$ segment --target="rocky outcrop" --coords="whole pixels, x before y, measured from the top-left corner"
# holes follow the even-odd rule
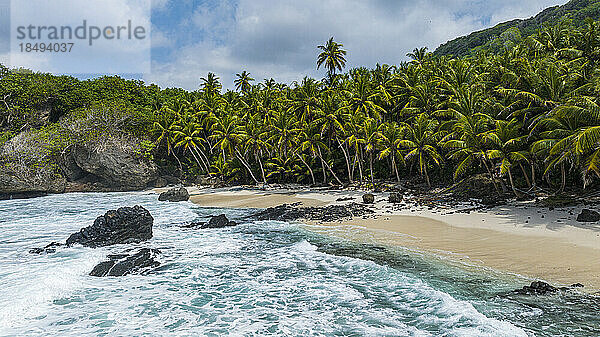
[[[367,204],[373,204],[375,201],[375,196],[373,194],[369,193],[362,195],[363,202]]]
[[[81,145],[76,145],[62,161],[61,167],[63,172],[71,181],[79,179],[87,175],[91,175],[96,178],[109,187],[114,190],[140,190],[146,187],[158,178],[156,165],[146,160],[138,158],[133,154],[122,150],[116,146],[108,146],[102,149],[96,149]]]
[[[577,221],[580,222],[595,222],[600,221],[600,213],[597,212],[592,210],[587,209],[583,209],[579,215],[578,214]]]
[[[63,244],[57,242],[53,242],[41,248],[33,248],[29,250],[29,253],[34,254],[38,254],[38,255],[54,253],[56,252],[56,248],[59,247],[63,246]]]
[[[133,254],[126,252],[122,254],[108,255],[108,261],[101,262],[93,268],[89,275],[97,277],[112,276],[122,276],[130,274],[142,274],[160,265],[160,263],[154,259],[161,253],[156,249],[144,248]]]
[[[287,205],[288,204],[266,209],[248,217],[254,220],[270,220],[285,221],[306,220],[332,222],[348,219],[357,216],[364,216],[375,212],[366,205],[355,203],[351,203],[346,205],[334,205],[323,207],[297,207],[298,204]]]
[[[217,216],[213,216],[208,223],[204,222],[196,222],[183,226],[184,228],[205,229],[217,229],[236,226],[238,222],[231,221],[223,214]]]
[[[184,201],[188,201],[190,196],[186,188],[182,187],[176,187],[162,193],[160,195],[158,200],[160,201],[179,202]]]
[[[566,291],[571,289],[583,287],[583,285],[579,283],[574,284],[569,287],[555,287],[545,282],[541,281],[533,281],[530,286],[524,286],[523,288],[514,290],[512,293],[522,295],[545,295],[555,293],[562,291]]]
[[[220,215],[212,217],[208,223],[205,228],[222,228],[235,226],[238,224],[234,221],[231,221],[223,214]]]
[[[52,193],[61,193],[65,191],[66,181],[62,176],[54,174],[46,175],[38,177],[34,176],[28,177],[22,177],[22,175],[4,167],[0,172],[0,200],[28,198],[43,196]]]
[[[80,244],[84,246],[93,248],[118,244],[138,243],[152,238],[152,233],[153,219],[148,210],[140,206],[134,206],[133,208],[125,207],[109,211],[104,215],[97,218],[92,225],[81,229],[80,231],[71,235],[66,242],[67,246],[71,246],[75,244]]]
[[[401,203],[403,200],[403,195],[399,193],[395,192],[391,192],[388,198],[388,202],[391,203]]]

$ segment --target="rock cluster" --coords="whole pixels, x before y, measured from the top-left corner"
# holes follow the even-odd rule
[[[266,220],[289,221],[293,221],[301,219],[316,221],[333,222],[357,216],[362,216],[374,213],[374,211],[364,204],[352,203],[345,205],[335,205],[323,207],[297,207],[299,204],[288,205],[288,204],[266,209],[250,217],[256,220]]]
[[[388,198],[388,202],[391,203],[401,203],[403,200],[403,195],[399,193],[395,192],[391,192]]]
[[[577,221],[580,222],[595,222],[600,221],[600,213],[597,212],[592,210],[587,209],[583,209],[579,215],[578,214]]]
[[[375,196],[373,194],[369,193],[362,195],[363,202],[366,204],[373,204],[375,201]]]
[[[566,291],[570,289],[583,287],[583,285],[579,283],[571,285],[570,287],[555,287],[545,282],[541,281],[534,281],[528,286],[524,286],[523,288],[514,290],[512,293],[522,295],[545,295],[559,292],[560,291]]]
[[[190,196],[189,197],[189,193],[186,188],[181,186],[182,187],[178,187],[170,189],[169,190],[164,192],[159,195],[159,201],[164,201],[175,202],[188,201]]]
[[[231,221],[223,214],[217,216],[213,216],[208,223],[202,222],[195,222],[183,227],[187,228],[211,229],[217,229],[236,226],[238,222]]]
[[[122,254],[108,255],[108,261],[102,262],[95,266],[89,275],[98,277],[111,276],[122,276],[130,274],[138,274],[143,272],[152,268],[158,267],[161,264],[154,258],[161,253],[156,249],[144,248],[133,254]]]
[[[80,231],[71,235],[66,242],[67,246],[78,244],[93,248],[118,244],[138,243],[151,239],[152,235],[153,218],[150,214],[148,210],[140,206],[125,207],[109,211],[104,215],[97,218],[92,225],[81,229]]]

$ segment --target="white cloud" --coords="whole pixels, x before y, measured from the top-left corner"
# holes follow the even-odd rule
[[[316,46],[323,43],[331,36],[343,43],[348,52],[348,67],[361,66],[373,66],[377,63],[397,63],[405,58],[405,54],[416,47],[427,46],[432,50],[445,41],[498,22],[515,17],[525,17],[533,15],[544,7],[567,2],[554,0],[507,0],[503,1],[465,0],[436,1],[432,0],[375,0],[371,1],[351,0],[307,0],[303,1],[241,0],[237,2],[229,0],[197,8],[188,20],[182,20],[178,29],[191,29],[197,40],[175,49],[169,61],[155,61],[152,72],[146,79],[162,86],[179,86],[189,89],[197,88],[200,78],[210,71],[220,76],[226,88],[232,88],[235,73],[247,70],[258,80],[272,77],[279,81],[289,82],[300,79],[306,75],[318,77],[323,76],[323,71],[317,72],[315,63],[317,52]]]
[[[110,25],[116,33],[116,26],[126,26],[130,20],[133,28],[139,26],[146,27],[146,36],[149,36],[150,26],[150,0],[86,0],[85,2],[77,0],[30,0],[26,1],[12,0],[11,5],[11,66],[17,67],[21,66],[41,71],[64,73],[111,73],[142,72],[144,68],[150,69],[150,39],[126,39],[116,40],[98,39],[93,42],[93,47],[89,47],[88,40],[54,40],[46,38],[41,39],[18,39],[17,26],[56,27],[69,26],[74,30],[85,22],[87,27],[86,31],[88,38],[90,33],[90,26],[97,26],[99,30]],[[26,43],[35,44],[36,42],[53,43],[74,43],[71,52],[36,52],[22,53],[20,43]],[[42,35],[47,37],[48,31]]]

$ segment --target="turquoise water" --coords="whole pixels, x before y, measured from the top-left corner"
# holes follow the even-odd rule
[[[534,336],[600,336],[599,301],[595,297],[573,294],[538,297],[508,297],[501,294],[525,284],[528,280],[482,270],[467,270],[437,259],[398,249],[341,241],[312,233],[298,225],[280,222],[244,223],[235,228],[212,230],[182,229],[179,225],[213,215],[224,213],[233,218],[249,214],[249,210],[223,210],[202,208],[190,203],[159,203],[154,193],[112,193],[108,194],[66,194],[27,200],[0,201],[0,336],[79,336],[83,335],[114,336]],[[90,270],[108,254],[132,247],[128,245],[96,249],[77,247],[61,249],[57,253],[39,256],[28,254],[28,248],[43,246],[52,241],[64,241],[70,233],[90,224],[107,210],[137,204],[147,207],[155,218],[154,239],[136,246],[162,249],[161,268],[151,275],[133,275],[120,278],[96,278],[87,276]]]

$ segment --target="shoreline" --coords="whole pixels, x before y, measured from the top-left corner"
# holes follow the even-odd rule
[[[544,280],[556,285],[566,286],[576,283],[585,284],[584,293],[594,293],[600,291],[600,238],[600,225],[576,223],[575,219],[583,205],[550,209],[525,202],[460,213],[471,208],[469,204],[454,206],[425,207],[407,200],[400,204],[393,205],[387,202],[387,193],[378,193],[373,207],[375,214],[364,217],[355,217],[346,221],[323,222],[303,221],[305,228],[322,234],[356,241],[408,248],[448,258],[453,261],[471,266],[478,266],[519,275],[527,278]],[[276,190],[262,190],[239,188],[205,189],[189,188],[191,202],[206,207],[233,208],[266,208],[286,204],[298,203],[305,207],[316,207],[347,204],[353,202],[360,202],[363,192],[356,191],[284,189]],[[154,189],[157,193],[163,189]],[[337,201],[349,198],[353,200]]]

